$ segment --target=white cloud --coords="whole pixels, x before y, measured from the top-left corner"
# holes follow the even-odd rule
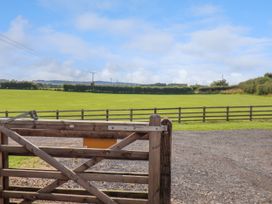
[[[37,40],[41,40],[43,43],[47,45],[45,49],[50,49],[49,50],[55,49],[55,51],[68,56],[73,59],[77,59],[81,60],[88,59],[92,59],[98,57],[100,56],[98,55],[108,56],[108,52],[107,54],[100,46],[99,48],[95,46],[90,46],[87,42],[76,36],[68,33],[63,32],[59,32],[55,30],[51,29],[48,29],[44,28],[46,29],[41,29],[40,36]],[[43,47],[40,47],[40,49],[44,49]]]
[[[86,13],[81,15],[76,18],[75,25],[78,29],[86,31],[106,31],[117,34],[128,34],[138,29],[138,27],[139,23],[132,19],[110,19],[106,17],[100,16],[94,13]]]
[[[83,80],[87,80],[87,76],[84,72],[77,68],[76,67],[72,61],[68,61],[60,62],[56,60],[48,59],[50,60],[43,60],[39,62],[34,64],[30,67],[27,68],[27,75],[25,75],[26,79],[30,78],[34,80],[35,79],[48,79],[67,80],[76,80],[74,79]]]
[[[21,16],[17,16],[14,20],[11,21],[9,29],[6,33],[6,35],[7,35],[12,39],[23,43],[27,43],[26,40],[27,36],[25,34],[26,30],[30,28],[31,26],[27,19]]]
[[[175,41],[172,35],[170,33],[154,30],[156,31],[149,31],[145,33],[137,35],[132,39],[130,41],[125,47],[132,49],[137,49],[141,51],[150,52],[164,52],[173,46],[174,41]]]
[[[221,13],[222,12],[221,8],[215,5],[211,4],[203,4],[205,5],[194,6],[191,10],[192,14],[196,16],[209,16]]]
[[[74,1],[60,0],[39,0],[40,5],[46,8],[48,8],[52,10],[57,10],[61,9],[62,10],[66,10],[68,13],[73,12],[77,12],[81,13],[83,9],[84,10],[108,10],[114,7],[116,0],[78,0]]]

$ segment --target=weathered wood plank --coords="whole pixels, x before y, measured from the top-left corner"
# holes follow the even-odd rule
[[[133,191],[115,190],[102,190],[104,193],[111,197],[130,198],[148,199],[148,193],[145,191]],[[87,191],[82,189],[71,189],[57,188],[52,191],[52,193],[66,194],[85,195],[89,195],[91,194]],[[41,188],[35,187],[29,187],[15,186],[11,186],[10,185],[9,190],[14,191],[21,191],[36,192]]]
[[[18,143],[26,148],[26,149],[42,159],[52,166],[60,171],[70,179],[76,182],[77,183],[89,192],[94,195],[100,200],[105,203],[112,204],[117,204],[116,202],[112,200],[112,199],[102,192],[98,190],[98,189],[87,182],[73,171],[69,169],[60,163],[55,159],[49,155],[45,152],[41,150],[36,146],[25,139],[17,133],[12,131],[5,127],[1,126],[0,127],[0,131]]]
[[[103,131],[99,132],[95,131],[84,131],[76,130],[78,131],[72,130],[66,130],[46,129],[40,129],[22,128],[12,128],[12,130],[23,136],[30,136],[57,137],[68,137],[77,138],[75,137],[84,138],[98,138],[117,139],[122,139],[126,137],[131,133],[128,132],[121,132]]]
[[[8,154],[4,152],[0,151],[0,170],[5,169],[3,168],[8,168],[9,163],[8,158]],[[6,189],[8,189],[9,185],[9,178],[1,175],[0,180],[0,192],[1,192]],[[0,131],[0,145],[4,145],[8,144],[8,137],[2,133]],[[1,198],[0,196],[0,204],[7,204],[9,203],[9,199],[7,198]]]
[[[161,123],[162,125],[166,125],[167,127],[167,131],[162,132],[161,141],[161,153],[160,168],[161,172],[160,181],[160,185],[164,187],[160,189],[160,204],[171,204],[171,164],[172,144],[172,124],[170,120],[166,119],[163,119]]]
[[[150,132],[149,135],[149,180],[148,199],[148,203],[151,204],[159,204],[160,202],[160,154],[161,136],[161,132]],[[150,125],[153,126],[160,126],[161,124],[161,119],[159,115],[155,114],[152,114],[150,118]]]
[[[2,195],[6,198],[28,199],[30,199],[34,198],[40,200],[45,200],[58,201],[69,202],[90,203],[94,203],[101,204],[101,203],[95,196],[81,195],[71,195],[67,194],[51,193],[50,194],[46,193],[29,192],[23,191],[15,191],[5,190]],[[125,198],[113,198],[114,202],[114,203],[123,204],[148,204],[147,200],[143,199]],[[105,204],[109,204],[107,203],[105,202]]]
[[[76,148],[56,147],[52,147],[40,146],[39,149],[54,157],[75,158],[85,158],[102,157],[105,159],[131,160],[148,160],[148,156],[149,156],[148,152],[135,151],[121,150],[112,150],[102,149],[80,148]],[[0,151],[9,153],[9,155],[24,156],[35,156],[35,153],[31,152],[30,152],[23,147],[22,146],[0,145]]]
[[[110,182],[131,183],[144,184],[148,184],[148,176],[146,175],[134,173],[134,174],[131,173],[129,174],[125,172],[124,173],[120,172],[109,172],[111,173],[105,172],[94,172],[89,171],[82,173],[78,173],[78,175],[86,180],[91,181],[99,181]],[[60,171],[50,170],[40,170],[18,169],[0,169],[0,175],[3,176],[18,177],[35,178],[39,178],[58,179],[65,180],[67,177],[63,175]]]
[[[49,129],[64,130],[85,131],[108,131],[108,126],[111,125],[127,125],[148,126],[148,123],[144,122],[117,122],[109,121],[111,122],[105,121],[93,121],[83,120],[85,121],[79,120],[48,120],[40,119],[36,121],[35,121],[28,119],[18,119],[12,123],[7,125],[8,128],[21,128],[42,129]],[[0,123],[5,121],[5,119],[0,119]]]

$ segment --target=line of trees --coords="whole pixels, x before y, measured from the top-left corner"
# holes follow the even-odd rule
[[[266,73],[263,77],[259,77],[254,79],[248,80],[239,84],[239,86],[245,93],[252,94],[265,95],[272,94],[272,73]]]
[[[272,94],[272,73],[267,73],[262,77],[260,77],[242,82],[236,86],[230,86],[225,79],[212,82],[209,86],[194,85],[190,86],[178,84],[172,85],[167,85],[160,83],[155,84],[151,85],[133,86],[128,86],[96,85],[68,84],[61,86],[46,84],[37,83],[26,81],[4,81],[0,82],[0,89],[13,89],[36,90],[40,89],[61,90],[71,92],[83,92],[106,93],[129,94],[192,94],[197,93],[204,94],[227,93],[235,93],[235,90],[239,90],[239,93],[243,93],[263,95]]]
[[[9,81],[1,82],[0,84],[0,88],[3,89],[17,89],[32,90],[36,90],[40,88],[39,85],[32,82],[24,81],[18,81],[12,80],[14,81]]]
[[[64,85],[63,88],[64,91],[84,92],[105,93],[109,93],[130,94],[193,94],[194,92],[193,88],[189,87],[162,87],[154,86],[156,87],[148,86],[97,86],[77,85]]]
[[[46,89],[55,90],[61,90],[69,92],[83,92],[106,93],[129,94],[188,94],[201,93],[206,94],[219,93],[230,88],[231,87],[224,87],[225,83],[217,81],[217,86],[212,87],[210,86],[199,86],[201,85],[187,86],[186,83],[183,87],[179,84],[173,85],[169,85],[165,86],[161,84],[146,85],[138,86],[121,86],[101,85],[97,85],[67,84],[62,86],[62,87],[54,85],[37,83],[33,82],[25,81],[19,81],[14,80],[10,81],[4,81],[0,82],[0,89],[10,89],[33,90],[42,90]]]

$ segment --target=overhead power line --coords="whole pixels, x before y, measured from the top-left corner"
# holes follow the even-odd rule
[[[5,35],[1,33],[0,34],[0,41],[1,41],[14,47],[18,49],[24,50],[26,52],[33,55],[37,56],[38,55],[34,52],[36,51],[23,44],[22,43],[12,39]]]

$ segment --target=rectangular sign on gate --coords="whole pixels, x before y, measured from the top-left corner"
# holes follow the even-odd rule
[[[83,146],[89,148],[100,148],[104,149],[108,148],[117,143],[117,139],[113,139],[97,138],[84,138],[83,142]]]

